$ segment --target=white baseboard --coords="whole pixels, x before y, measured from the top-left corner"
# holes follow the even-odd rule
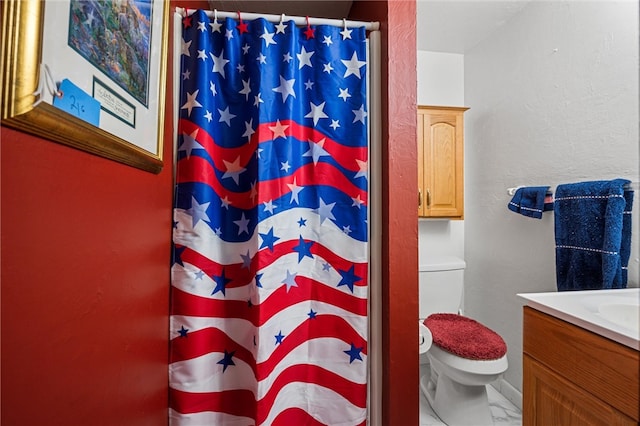
[[[518,409],[522,410],[522,393],[508,382],[502,378],[491,384],[493,387],[501,393],[504,397],[515,405]]]

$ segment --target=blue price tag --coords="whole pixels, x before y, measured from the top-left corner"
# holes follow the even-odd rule
[[[68,79],[64,79],[61,83],[59,89],[61,96],[54,96],[53,105],[58,108],[71,114],[97,127],[99,126],[100,106],[100,102],[98,101],[74,84]]]

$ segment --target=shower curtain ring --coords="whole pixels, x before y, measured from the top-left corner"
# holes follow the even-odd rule
[[[314,29],[312,29],[310,25],[310,21],[309,16],[306,16],[307,28],[304,32],[304,33],[307,38],[307,40],[313,38],[315,38]]]
[[[281,14],[281,18],[280,23],[282,25],[284,21],[285,17],[285,14],[283,14],[285,13]]]
[[[239,21],[239,25],[237,27],[238,30],[241,35],[248,32],[248,24],[243,21],[241,14],[242,13],[238,10],[237,12]]]
[[[216,24],[218,23],[217,18],[217,9],[214,9],[214,23]]]

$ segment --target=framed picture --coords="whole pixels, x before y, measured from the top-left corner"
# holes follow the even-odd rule
[[[161,0],[2,0],[2,124],[157,174],[163,167],[162,155],[168,32],[168,2]]]

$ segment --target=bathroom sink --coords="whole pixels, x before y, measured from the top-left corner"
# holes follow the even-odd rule
[[[608,321],[623,327],[633,330],[637,333],[640,332],[640,305],[637,305],[625,303],[607,303],[599,306],[598,309],[598,314]]]
[[[628,288],[626,289],[573,291],[537,293],[522,293],[517,295],[526,300],[526,304],[534,308],[563,320],[630,347],[636,350],[640,350],[640,288]]]

